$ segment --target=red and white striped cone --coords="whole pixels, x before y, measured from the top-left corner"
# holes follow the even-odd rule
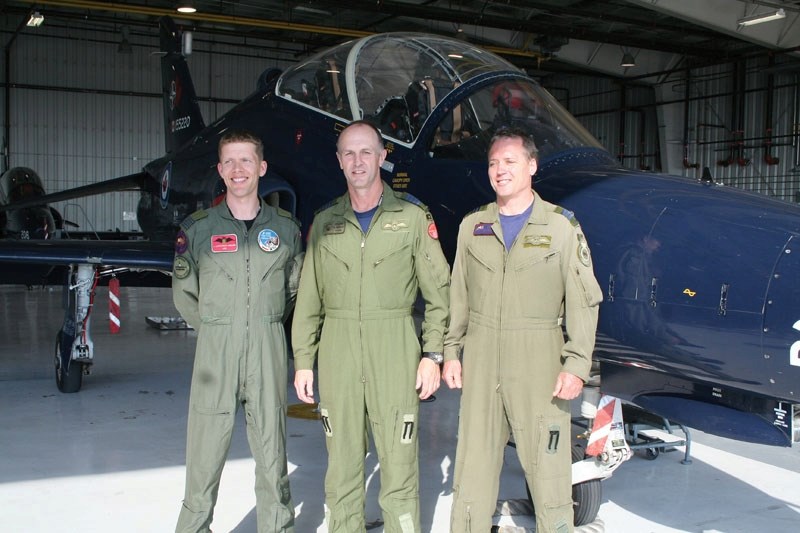
[[[593,456],[598,456],[604,451],[608,439],[613,429],[620,433],[623,423],[621,405],[619,400],[612,396],[603,395],[598,406],[597,413],[589,440],[586,449],[586,455]]]
[[[121,324],[120,319],[120,282],[116,277],[112,277],[108,284],[109,292],[109,328],[111,333],[114,334],[119,333]]]

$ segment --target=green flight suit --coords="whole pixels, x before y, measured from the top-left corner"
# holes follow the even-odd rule
[[[173,271],[173,297],[175,305],[186,321],[196,329],[198,335],[191,388],[187,430],[186,491],[176,531],[183,532],[209,531],[218,492],[220,478],[230,444],[236,411],[241,403],[245,413],[248,440],[256,465],[257,524],[259,532],[293,532],[294,511],[290,495],[285,444],[285,422],[288,355],[283,320],[290,310],[297,290],[302,258],[302,246],[298,224],[288,213],[276,210],[262,201],[260,211],[249,230],[243,221],[234,219],[225,202],[208,210],[196,212],[183,222],[176,244],[176,256]]]
[[[329,456],[325,484],[328,532],[365,532],[364,460],[367,449],[367,429],[371,430],[380,462],[381,476],[379,500],[387,533],[419,532],[419,481],[417,427],[419,399],[414,387],[420,358],[420,344],[411,314],[419,288],[425,301],[425,314],[422,326],[422,351],[441,352],[448,313],[449,267],[442,252],[432,217],[424,206],[411,196],[393,191],[384,183],[383,199],[366,234],[361,230],[347,194],[317,214],[312,226],[292,327],[292,341],[296,370],[312,369],[317,359],[320,407]]]
[[[487,532],[491,526],[491,518],[495,510],[504,449],[511,431],[515,437],[516,448],[535,502],[537,532],[572,532],[570,402],[552,397],[558,375],[562,370],[586,380],[590,370],[601,292],[593,273],[588,246],[574,215],[535,196],[531,217],[506,252],[496,203],[492,203],[466,216],[460,226],[451,286],[451,320],[445,344],[445,361],[461,357],[463,386],[454,479],[454,496],[451,524],[452,533]],[[568,339],[566,345],[559,318],[564,312]]]

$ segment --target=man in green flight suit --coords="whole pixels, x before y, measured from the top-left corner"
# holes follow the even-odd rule
[[[380,168],[387,154],[379,130],[365,121],[355,121],[342,131],[337,142],[337,156],[347,182],[348,192],[318,213],[312,225],[292,328],[296,390],[299,400],[313,404],[314,362],[318,362],[320,409],[329,457],[325,483],[327,524],[329,533],[356,533],[365,531],[364,461],[367,448],[367,430],[371,430],[381,467],[381,485],[379,500],[387,533],[415,533],[420,532],[418,446],[417,435],[419,400],[427,398],[439,388],[444,333],[448,316],[449,267],[439,245],[437,229],[428,210],[412,196],[394,191],[380,179]],[[419,289],[426,304],[422,327],[422,359],[412,311]]]
[[[230,444],[236,411],[241,404],[245,412],[248,441],[256,464],[256,501],[258,532],[293,532],[294,511],[290,495],[285,446],[285,426],[287,367],[288,356],[283,321],[291,309],[297,290],[302,259],[302,248],[299,225],[287,212],[269,206],[258,195],[258,181],[267,171],[261,140],[246,131],[227,132],[220,140],[218,171],[226,186],[225,199],[218,206],[196,212],[183,222],[177,238],[173,277],[173,296],[176,307],[198,334],[190,397],[187,436],[185,496],[176,528],[177,532],[208,532],[211,523],[222,471]]]
[[[443,378],[450,388],[463,388],[455,467],[451,533],[489,532],[496,503],[504,448],[511,432],[534,500],[537,533],[564,533],[573,531],[571,488],[571,443],[570,400],[578,396],[589,373],[602,292],[595,279],[586,239],[572,213],[543,200],[532,189],[532,177],[537,169],[537,151],[534,143],[522,129],[498,129],[489,146],[488,173],[497,200],[466,216],[460,225],[451,288],[451,322],[446,339]],[[566,344],[561,327],[562,312],[565,316],[568,340]]]

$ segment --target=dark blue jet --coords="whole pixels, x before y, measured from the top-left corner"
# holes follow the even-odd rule
[[[148,164],[141,173],[2,207],[8,216],[39,205],[38,216],[43,221],[46,203],[111,190],[142,189],[137,221],[148,241],[32,239],[43,223],[35,220],[28,239],[8,239],[0,242],[0,263],[69,265],[70,308],[58,337],[55,376],[62,392],[77,392],[92,360],[91,345],[86,342],[87,305],[95,278],[128,269],[171,271],[173,241],[178,224],[193,211],[208,206],[225,192],[216,170],[218,138],[229,128],[247,128],[262,136],[269,169],[259,188],[267,200],[296,214],[307,232],[315,210],[347,189],[334,153],[337,134],[351,119],[370,118],[382,129],[389,152],[382,176],[393,188],[411,193],[429,206],[438,224],[442,244],[449,257],[453,256],[458,223],[467,212],[494,199],[487,176],[486,147],[497,126],[511,124],[522,126],[533,135],[541,155],[534,187],[543,197],[576,213],[590,244],[597,278],[604,290],[595,358],[603,392],[629,401],[659,415],[711,433],[756,442],[790,446],[799,411],[800,383],[800,210],[797,206],[708,182],[626,170],[543,88],[505,60],[463,41],[423,34],[380,34],[341,44],[303,61],[285,72],[265,70],[252,94],[210,126],[204,126],[174,23],[162,20],[162,64],[167,155]]]

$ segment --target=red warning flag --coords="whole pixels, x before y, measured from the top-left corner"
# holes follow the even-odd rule
[[[112,277],[109,283],[109,324],[110,332],[113,334],[119,333],[121,324],[120,319],[120,282],[116,277]]]

